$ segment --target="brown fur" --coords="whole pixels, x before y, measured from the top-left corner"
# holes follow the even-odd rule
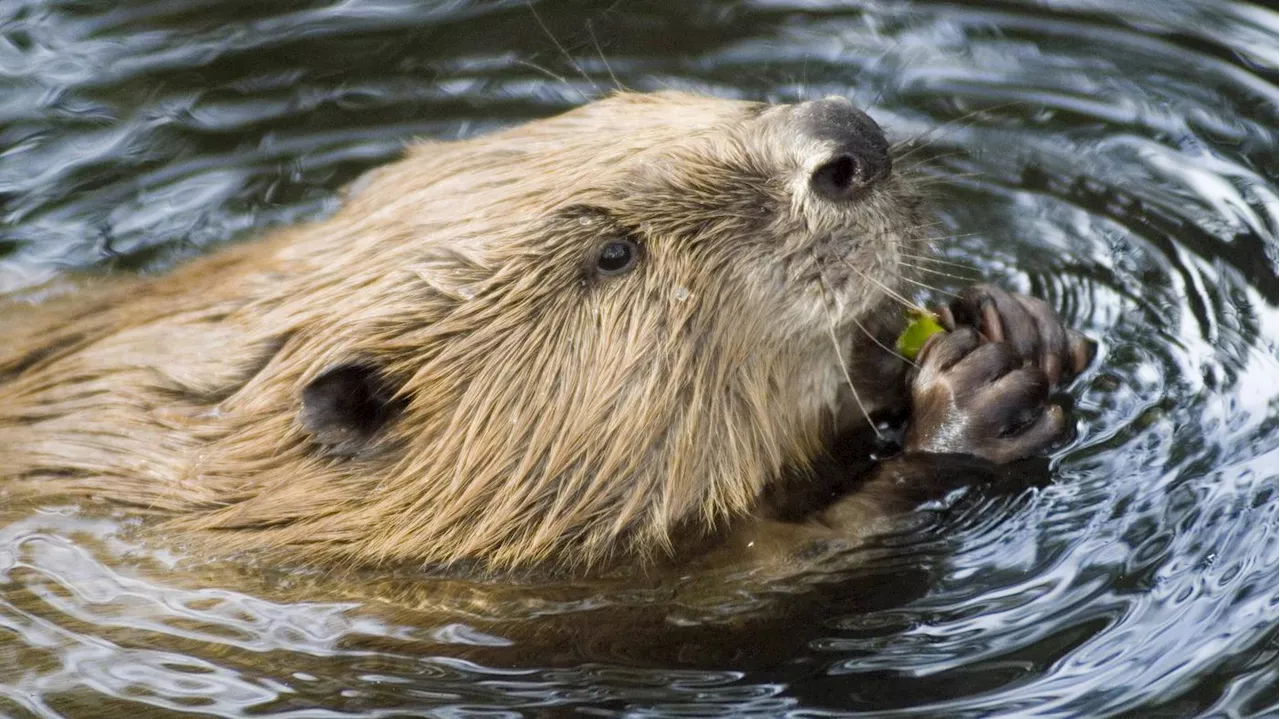
[[[877,326],[896,317],[883,290],[851,271],[851,265],[895,289],[902,286],[898,250],[922,243],[916,196],[894,175],[843,207],[806,193],[804,183],[823,150],[788,124],[790,108],[665,93],[618,96],[504,132],[463,142],[415,144],[402,161],[377,170],[334,217],[202,258],[162,277],[106,282],[42,304],[0,304],[0,472],[13,496],[94,496],[169,515],[167,527],[209,538],[220,548],[280,550],[307,561],[477,563],[496,569],[544,561],[585,566],[622,553],[661,553],[683,527],[707,532],[749,512],[787,467],[805,467],[855,411],[831,337],[833,330],[865,400],[884,392],[893,360],[866,341],[854,321]],[[327,368],[352,361],[379,367],[404,405],[394,421],[354,458],[324,452],[298,421],[300,392]],[[625,233],[640,239],[646,251],[638,270],[618,277],[593,277],[585,270],[603,240]]]

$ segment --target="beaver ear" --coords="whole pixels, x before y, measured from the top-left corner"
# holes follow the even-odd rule
[[[299,421],[317,443],[324,445],[330,454],[351,457],[363,454],[381,429],[401,411],[405,401],[397,397],[389,382],[376,367],[366,364],[342,364],[328,369],[310,382],[302,391]]]

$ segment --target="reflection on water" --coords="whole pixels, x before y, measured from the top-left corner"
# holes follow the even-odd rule
[[[775,716],[786,711],[906,716],[1254,715],[1275,712],[1277,659],[1277,18],[1273,9],[1243,3],[957,2],[538,3],[538,15],[577,61],[570,65],[522,2],[152,0],[148,2],[8,0],[0,8],[0,291],[20,290],[69,269],[154,270],[271,225],[318,216],[333,208],[339,186],[418,136],[453,138],[557,112],[618,83],[636,89],[680,88],[781,102],[836,93],[854,98],[901,139],[917,138],[907,159],[936,183],[945,257],[1048,300],[1073,325],[1102,340],[1102,356],[1075,387],[1080,436],[1051,459],[1052,482],[1022,491],[970,492],[952,508],[832,563],[824,574],[774,582],[734,575],[692,578],[672,586],[594,585],[515,587],[380,575],[342,591],[318,576],[196,561],[135,543],[128,521],[57,508],[9,513],[0,535],[0,713],[22,716],[187,716],[198,713],[345,717],[594,706],[601,714]]]

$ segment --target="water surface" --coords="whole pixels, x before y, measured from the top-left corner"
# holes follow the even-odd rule
[[[1040,2],[539,2],[464,1],[0,0],[0,291],[19,290],[71,271],[152,272],[265,229],[331,212],[342,184],[395,154],[411,137],[458,138],[562,111],[619,84],[637,90],[680,88],[730,97],[788,102],[838,93],[856,100],[896,137],[919,146],[909,160],[936,182],[942,255],[970,271],[1047,299],[1070,325],[1100,339],[1101,357],[1073,388],[1080,435],[1051,457],[1048,482],[976,490],[813,575],[773,584],[717,575],[676,586],[565,585],[511,590],[403,576],[370,576],[356,599],[318,590],[324,578],[193,559],[137,541],[128,520],[65,507],[7,513],[0,529],[0,714],[19,716],[456,716],[581,711],[590,716],[1274,716],[1277,700],[1277,214],[1277,17],[1273,7],[1235,2],[1044,0]],[[514,616],[548,636],[503,630]]]

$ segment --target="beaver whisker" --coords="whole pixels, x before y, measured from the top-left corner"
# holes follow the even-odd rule
[[[912,268],[916,270],[934,275],[965,281],[972,281],[978,277],[978,275],[960,275],[939,270],[925,266],[899,260],[900,264]]]
[[[600,88],[581,66],[551,32],[536,10],[531,0],[526,0],[526,5],[539,26],[560,52],[587,82],[595,91],[598,96],[602,94]]]
[[[958,262],[945,260],[937,257],[932,256],[912,254],[899,251],[900,256],[915,260],[927,262],[932,262],[940,265],[953,267],[974,272],[977,276],[978,270],[970,265]]]
[[[941,226],[947,223],[943,220],[935,220],[930,222],[925,222],[913,225],[908,229],[915,231]]]
[[[902,163],[901,160],[911,153],[909,152],[898,158],[895,158],[895,171],[902,173],[913,173],[918,175],[922,172],[922,168],[933,167],[933,163],[943,159],[968,155],[968,152],[964,150],[957,150],[948,152],[942,152],[925,157],[918,158],[909,163]]]
[[[949,132],[954,132],[966,127],[958,124],[976,118],[980,113],[997,111],[1018,105],[1028,104],[1027,101],[1017,100],[990,107],[976,109],[920,133],[915,136],[894,144],[891,148],[895,156],[895,163],[904,159],[921,150],[926,149],[943,139],[946,135],[935,137],[922,145],[916,145],[917,142],[931,134],[945,130]],[[911,150],[901,155],[896,154],[900,147],[913,146]]]
[[[978,233],[965,233],[967,234],[924,236],[903,240],[901,244],[905,248],[910,248],[923,249],[931,253],[934,248],[941,244],[976,236]],[[921,259],[928,260],[933,258],[929,256],[915,255],[916,259]]]
[[[923,235],[910,238],[903,241],[915,244],[922,244],[926,246],[933,246],[934,243],[943,241],[964,239],[977,236],[981,233],[972,232],[970,233],[956,233],[937,235]],[[914,229],[918,230],[923,229],[928,226],[922,226]],[[935,225],[941,223],[934,223]]]
[[[514,64],[530,68],[558,81],[580,96],[584,102],[590,102],[591,98],[574,85],[563,76],[529,61],[523,60],[515,60]]]
[[[920,179],[915,180],[915,188],[918,192],[935,186],[947,184],[960,180],[978,177],[986,177],[985,173],[973,172],[967,172],[963,173],[935,174],[922,175]]]
[[[924,288],[936,292],[953,297],[958,297],[958,295],[935,286],[903,276],[900,278],[904,281]]]
[[[600,58],[614,85],[615,89],[621,92],[625,92],[629,90],[621,83],[611,67],[604,54],[594,31],[591,19],[587,19],[585,24],[590,38]]]
[[[886,345],[882,342],[855,317],[851,315],[849,319],[878,347],[882,349],[890,355],[904,362],[912,367],[919,367],[914,361],[904,356],[900,353]]]
[[[887,296],[903,305],[906,309],[921,312],[926,312],[925,308],[905,297],[883,283],[859,269],[842,256],[840,260],[845,266],[852,270],[867,281],[875,285],[885,292]]]
[[[825,301],[823,307],[828,319],[828,334],[843,377],[859,409],[879,440],[883,439],[883,435],[871,417],[856,389],[848,370],[848,364],[841,351],[836,331],[836,321]],[[822,285],[829,293],[832,300],[836,304],[839,314],[844,315],[843,306],[834,290],[830,287],[817,255],[813,252],[813,259]]]
[[[944,225],[942,221],[923,223],[912,227],[907,230],[911,235],[902,238],[902,245],[922,245],[928,248],[932,248],[938,243],[964,239],[979,236],[978,232],[962,233],[934,234],[917,234],[924,230]],[[917,256],[929,260],[930,256]]]

